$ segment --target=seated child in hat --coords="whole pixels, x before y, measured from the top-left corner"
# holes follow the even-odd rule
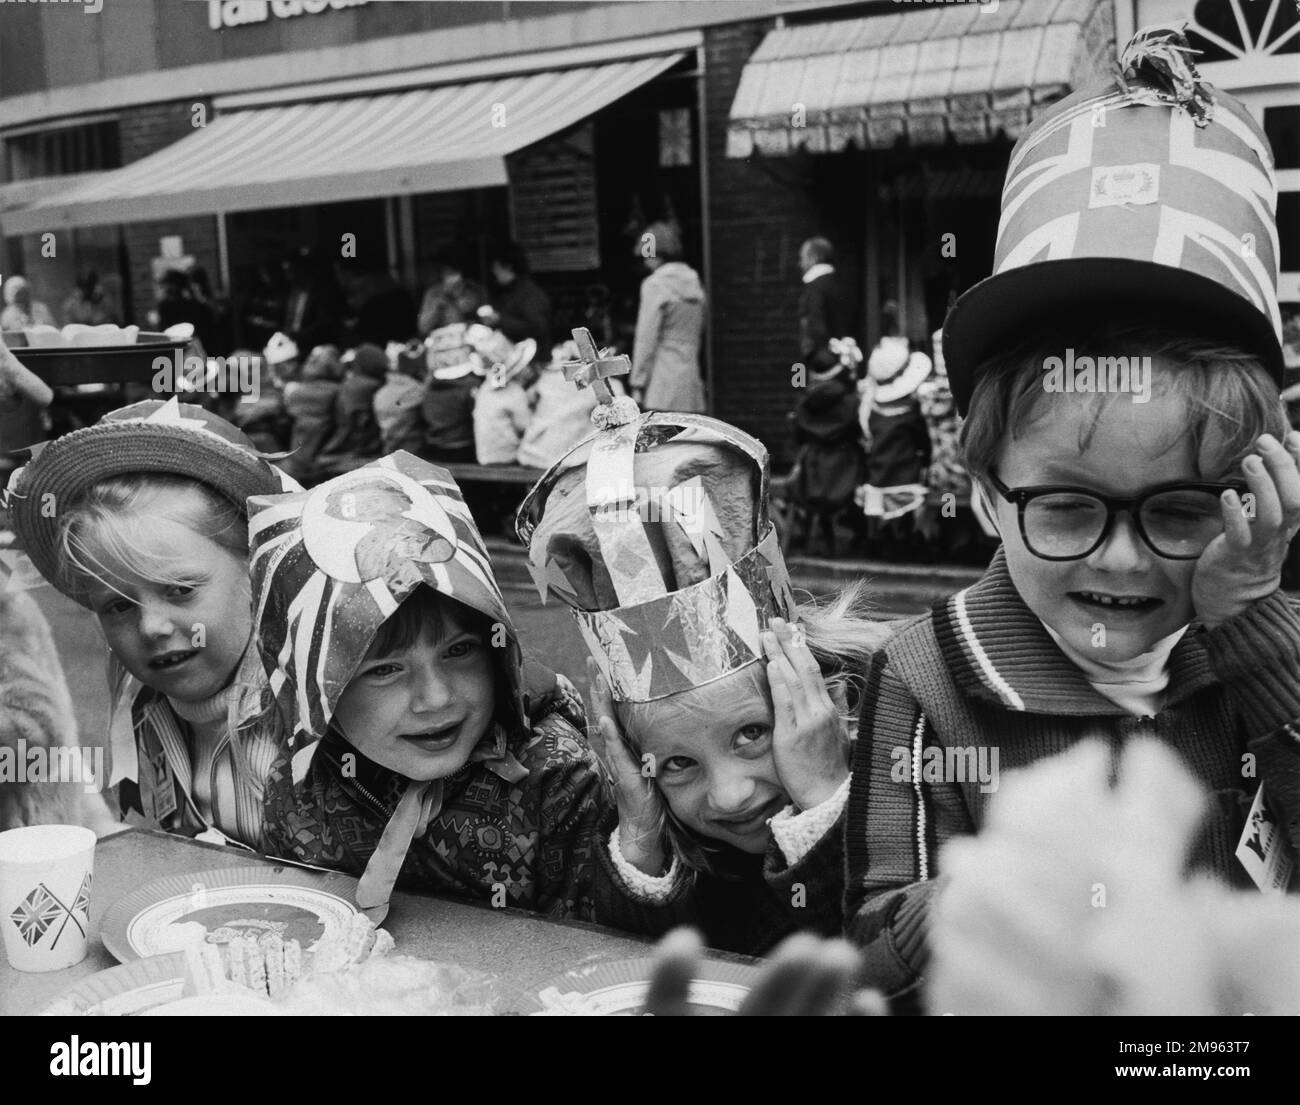
[[[381,454],[386,455],[401,450],[417,454],[424,442],[425,432],[420,410],[425,390],[423,382],[426,370],[423,348],[419,345],[403,346],[394,343],[389,345],[390,367],[384,383],[374,395],[374,412],[381,439]]]
[[[722,423],[695,415],[636,415],[632,399],[618,400],[635,419],[575,448],[545,475],[520,508],[520,528],[538,584],[570,606],[594,660],[594,715],[617,792],[617,809],[607,816],[599,844],[598,921],[653,935],[683,923],[696,924],[713,947],[759,955],[798,928],[834,935],[842,929],[843,815],[849,779],[849,724],[859,689],[850,676],[886,635],[882,625],[866,620],[857,589],[826,607],[794,605],[776,533],[767,515],[767,454],[760,442]],[[622,496],[593,515],[592,506]]]
[[[483,378],[483,367],[477,357],[467,335],[470,326],[457,324],[437,329],[426,338],[428,374],[426,389],[421,411],[426,428],[426,440],[420,455],[438,463],[476,463],[473,420],[474,398]]]
[[[6,500],[20,544],[47,581],[94,614],[109,646],[114,709],[110,724],[110,785],[118,784],[122,812],[137,809],[152,826],[260,849],[262,825],[262,782],[278,750],[274,732],[238,728],[239,687],[263,678],[252,636],[245,502],[248,495],[297,488],[293,481],[263,460],[243,434],[208,411],[172,400],[141,402],[106,415],[99,423],[45,444],[11,480]]]
[[[1125,53],[1126,82],[1070,96],[1028,130],[1013,152],[993,276],[964,295],[945,322],[945,357],[959,411],[966,464],[999,529],[1003,546],[981,580],[899,630],[871,665],[855,756],[846,841],[848,934],[864,948],[873,982],[893,992],[926,972],[928,911],[945,882],[939,851],[948,839],[980,831],[999,775],[1061,752],[1093,736],[1104,736],[1114,756],[1136,737],[1150,737],[1173,750],[1210,798],[1187,862],[1231,886],[1282,889],[1300,833],[1300,611],[1278,586],[1286,546],[1300,527],[1300,434],[1288,433],[1281,406],[1271,162],[1265,137],[1242,105],[1200,83],[1170,32],[1144,33]],[[1251,258],[1166,239],[1168,226],[1193,217],[1256,244]],[[1067,148],[1089,154],[1068,172],[1040,171]],[[1249,826],[1270,820],[1278,827],[1265,849]],[[1187,151],[1149,175],[1145,164],[1170,149]],[[1203,174],[1191,155],[1199,150],[1216,168]],[[1052,227],[1052,259],[1028,263],[1041,256]]]
[[[919,350],[912,350],[909,339],[897,333],[897,305],[891,304],[884,309],[887,331],[869,356],[866,379],[862,383],[859,420],[867,445],[864,487],[860,493],[864,512],[873,519],[871,551],[888,559],[912,556],[913,551],[907,547],[913,526],[905,516],[923,507],[926,489],[922,478],[931,459],[931,443],[918,392],[932,372],[932,360]]]
[[[380,452],[380,434],[374,411],[374,399],[383,383],[389,364],[387,354],[375,344],[365,343],[344,354],[342,360],[343,374],[334,408],[334,433],[321,451],[322,474],[333,475],[344,469],[358,466],[366,460],[377,458]]]
[[[358,903],[382,910],[394,887],[431,891],[590,920],[596,827],[607,806],[603,777],[582,732],[586,720],[573,687],[540,667],[528,672],[481,538],[449,473],[400,452],[296,495],[257,497],[250,503],[252,566],[259,641],[290,740],[270,776],[266,805],[268,845],[273,853],[359,875]]]
[[[292,455],[285,460],[284,467],[300,481],[310,482],[315,475],[319,456],[334,432],[336,410],[344,368],[337,347],[329,344],[313,348],[302,368],[300,378],[287,382],[284,389],[285,405],[292,422],[290,445]]]
[[[292,430],[292,422],[285,407],[284,390],[288,383],[298,378],[300,370],[299,351],[297,345],[283,333],[276,333],[263,350],[262,363],[267,369],[257,393],[243,396],[230,418],[231,422],[245,433],[259,450],[267,453],[278,452],[288,447]]]
[[[487,377],[475,394],[473,417],[476,456],[480,465],[512,465],[516,463],[519,444],[528,426],[532,412],[526,387],[528,370],[536,350],[536,342],[529,337],[513,347],[502,334],[503,344],[481,347],[480,353],[488,363]]]
[[[529,389],[532,414],[518,446],[517,463],[527,467],[548,468],[592,432],[590,417],[596,399],[591,389],[580,387],[565,376],[564,365],[578,360],[579,352],[575,343],[571,340],[553,347],[550,362],[541,366],[536,380]],[[621,395],[621,383],[611,381]]]

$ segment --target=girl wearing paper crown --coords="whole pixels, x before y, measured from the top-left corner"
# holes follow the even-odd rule
[[[278,750],[276,730],[240,729],[237,691],[245,683],[255,686],[264,677],[252,638],[245,504],[248,495],[294,489],[298,485],[264,458],[241,432],[209,411],[173,400],[140,402],[105,415],[99,423],[31,449],[32,458],[10,481],[6,500],[18,541],[44,579],[94,613],[109,646],[109,672],[114,704],[110,722],[110,786],[118,784],[122,812],[135,808],[157,827],[214,841],[261,848],[262,783]]]
[[[614,399],[602,377],[626,369],[626,358],[598,358],[586,331],[574,331],[586,359],[568,367],[571,377],[592,383],[601,399],[592,416],[601,429],[549,469],[521,505],[518,528],[541,592],[569,604],[593,658],[594,709],[618,804],[601,829],[596,908],[600,921],[655,935],[685,921],[699,926],[714,947],[760,954],[796,928],[835,934],[841,929],[842,822],[849,777],[847,722],[859,691],[845,671],[860,668],[885,631],[863,618],[856,590],[828,609],[796,607],[767,506],[768,456],[760,442],[717,420],[689,414],[640,414],[631,398]]]
[[[1288,433],[1278,392],[1281,369],[1274,175],[1267,139],[1242,105],[1200,81],[1178,28],[1141,31],[1123,54],[1120,75],[1054,105],[1028,129],[1010,155],[993,275],[961,296],[944,323],[944,358],[959,411],[965,463],[1003,543],[983,579],[897,631],[870,668],[872,698],[858,731],[846,837],[846,929],[864,949],[870,981],[891,992],[911,985],[927,971],[929,914],[947,882],[945,842],[990,827],[988,805],[1001,773],[1023,768],[1102,735],[1111,756],[1147,735],[1175,753],[1210,797],[1182,863],[1250,893],[1293,888],[1294,850],[1300,843],[1300,609],[1278,586],[1287,545],[1300,527],[1300,434]],[[1051,988],[1063,977],[1060,959],[1090,940],[1088,923],[1043,930],[1024,976],[1012,983],[987,959],[983,977],[988,987]],[[1025,884],[1001,909],[1015,923],[1042,913],[1033,897],[1087,893],[1083,885],[1055,877]],[[1060,875],[1070,863],[1044,829],[1045,866]]]
[[[394,885],[467,897],[590,920],[596,827],[607,806],[598,763],[583,736],[585,713],[570,683],[530,664],[527,678],[517,639],[480,536],[449,473],[400,451],[303,493],[253,498],[250,532],[257,632],[290,739],[268,782],[266,807],[268,847],[281,855],[361,875],[356,897],[364,909],[384,911]]]

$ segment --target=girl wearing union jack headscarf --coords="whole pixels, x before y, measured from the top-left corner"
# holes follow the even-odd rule
[[[382,912],[394,886],[447,893],[564,916],[590,919],[595,831],[607,805],[599,767],[583,735],[586,717],[568,680],[524,662],[485,548],[454,481],[446,471],[399,451],[304,493],[256,497],[250,501],[250,537],[256,625],[262,652],[289,740],[267,786],[266,810],[268,846],[280,855],[359,874],[358,904]]]

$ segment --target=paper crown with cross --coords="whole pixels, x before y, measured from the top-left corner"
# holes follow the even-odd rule
[[[585,642],[619,702],[652,701],[712,682],[763,658],[761,633],[771,616],[791,617],[794,607],[787,570],[768,513],[769,459],[759,441],[719,420],[691,414],[641,413],[631,398],[615,396],[606,381],[631,369],[627,357],[598,353],[587,329],[573,330],[581,359],[564,366],[567,378],[596,390],[599,401],[591,415],[597,430],[553,465],[531,490],[519,509],[516,532],[529,551],[530,569],[544,601],[552,595],[571,607]]]
[[[1179,327],[1190,324],[1255,352],[1278,381],[1282,374],[1281,324],[1277,295],[1279,245],[1276,221],[1277,187],[1269,141],[1244,105],[1201,80],[1183,31],[1184,23],[1140,30],[1122,53],[1116,75],[1059,101],[1033,122],[1012,151],[1004,186],[992,275],[966,292],[953,306],[943,326],[943,353],[959,412],[967,413],[978,367],[1050,312],[1102,314],[1134,305]]]

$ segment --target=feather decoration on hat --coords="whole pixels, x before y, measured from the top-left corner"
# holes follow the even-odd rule
[[[1185,109],[1198,127],[1205,127],[1213,117],[1214,97],[1195,65],[1193,58],[1199,52],[1190,46],[1186,37],[1187,21],[1146,27],[1136,34],[1122,53],[1119,63],[1121,85],[1131,91],[1130,81],[1144,83]]]

